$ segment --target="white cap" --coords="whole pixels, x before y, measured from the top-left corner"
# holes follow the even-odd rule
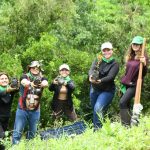
[[[106,42],[101,45],[101,50],[106,49],[104,48],[113,49],[113,47],[111,43],[110,42]]]
[[[68,69],[66,70],[70,71],[70,69],[68,65],[67,64],[63,64],[59,67],[59,71],[63,69]]]

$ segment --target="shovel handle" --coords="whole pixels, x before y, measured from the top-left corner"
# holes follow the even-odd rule
[[[141,93],[142,79],[143,64],[144,63],[140,62],[139,71],[138,78],[137,82],[136,89],[135,97],[134,104],[139,104],[140,102]],[[146,44],[146,38],[144,38],[143,41],[141,54],[142,58],[144,56],[144,52]]]

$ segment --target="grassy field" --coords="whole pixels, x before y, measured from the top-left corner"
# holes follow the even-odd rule
[[[33,140],[27,141],[24,138],[18,145],[12,146],[11,145],[10,140],[5,139],[5,142],[7,149],[12,150],[150,150],[150,117],[146,116],[140,120],[140,123],[138,127],[136,126],[129,128],[122,127],[120,123],[116,122],[110,123],[109,119],[104,123],[103,128],[98,131],[93,133],[93,129],[89,128],[88,126],[85,132],[85,133],[78,135],[70,137],[67,137],[63,136],[63,137],[59,139],[54,139],[42,140],[41,141],[40,136],[36,136]]]

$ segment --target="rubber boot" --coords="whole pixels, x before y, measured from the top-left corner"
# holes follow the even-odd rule
[[[130,126],[131,119],[131,115],[129,111],[129,109],[121,109],[120,112],[121,121],[122,125],[126,126]]]

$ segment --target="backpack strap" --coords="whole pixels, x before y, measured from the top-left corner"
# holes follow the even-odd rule
[[[19,102],[21,109],[25,109],[24,104],[23,104],[26,98],[26,97],[29,87],[26,87],[25,86],[24,91],[23,95],[19,98]]]
[[[24,104],[24,102],[26,98],[29,87],[30,86],[24,87],[23,95],[21,97],[20,95],[19,102],[21,109],[25,109]],[[29,76],[27,74],[27,80],[30,80]]]

